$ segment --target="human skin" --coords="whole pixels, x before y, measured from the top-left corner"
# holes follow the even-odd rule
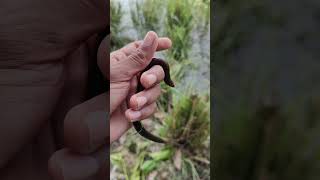
[[[155,32],[148,32],[144,40],[132,43],[110,54],[110,95],[111,93],[110,102],[110,112],[111,116],[110,123],[110,141],[111,143],[122,135],[127,129],[131,127],[131,122],[146,119],[154,113],[156,109],[156,100],[160,95],[161,91],[159,83],[164,79],[164,72],[161,66],[157,65],[142,73],[139,80],[145,89],[141,92],[135,93],[137,89],[137,74],[143,70],[150,62],[156,51],[167,49],[171,47],[171,40],[167,38],[159,38]]]
[[[109,162],[106,155],[109,147],[108,138],[112,142],[121,136],[130,126],[130,111],[135,110],[136,103],[133,97],[129,98],[132,94],[125,93],[128,87],[134,87],[134,73],[130,74],[132,81],[127,81],[115,75],[114,71],[108,72],[108,58],[103,58],[106,54],[96,58],[98,46],[103,50],[108,45],[107,38],[99,45],[98,33],[103,32],[108,25],[107,1],[96,0],[79,2],[74,0],[65,1],[35,0],[26,2],[15,0],[5,0],[0,3],[1,8],[0,15],[5,19],[0,21],[0,139],[1,144],[0,153],[0,180],[41,179],[103,179],[109,175],[107,170]],[[95,63],[107,79],[111,81],[110,87],[121,84],[123,88],[119,94],[110,89],[110,94],[118,94],[120,99],[112,99],[113,104],[109,104],[109,97],[107,92],[93,97],[88,96],[89,76]],[[144,66],[155,50],[167,49],[171,44],[167,38],[159,38],[155,38],[148,48],[148,52],[140,65]],[[159,91],[156,85],[162,78],[159,69],[154,71],[157,73],[157,83],[151,84],[141,79],[149,90]],[[116,52],[124,52],[128,51],[135,53],[142,41],[127,46]],[[112,114],[110,121],[110,134],[106,131],[108,114]],[[148,100],[152,105],[158,95],[154,95]],[[141,119],[153,113],[149,110]],[[128,103],[128,109],[121,109]],[[113,67],[112,57],[109,64]],[[129,58],[119,58],[123,61]],[[111,131],[117,127],[118,131]],[[135,72],[139,71],[137,66]],[[122,81],[117,83],[117,79]],[[138,59],[134,58],[132,62]]]

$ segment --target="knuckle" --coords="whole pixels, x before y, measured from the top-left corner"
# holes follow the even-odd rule
[[[133,44],[135,48],[138,48],[139,47],[141,43],[140,42],[142,41],[134,41]]]
[[[156,84],[152,89],[152,92],[150,93],[155,94],[159,94],[161,90],[160,84]]]
[[[136,49],[129,57],[129,59],[133,62],[138,66],[144,66],[146,63],[146,57],[144,52],[140,49]]]
[[[118,54],[122,51],[119,50],[117,50],[110,53],[110,58],[111,60],[115,59],[120,55]]]
[[[152,68],[150,72],[145,72],[147,76],[147,74],[154,74],[157,78],[158,81],[163,80],[165,75],[165,73],[163,69],[160,65],[157,65],[153,67]]]

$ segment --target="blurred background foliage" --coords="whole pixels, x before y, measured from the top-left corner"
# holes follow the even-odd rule
[[[135,131],[131,130],[117,142],[112,144],[111,157],[111,179],[127,179],[131,180],[146,179],[192,179],[196,180],[205,179],[210,179],[210,144],[210,115],[209,66],[210,62],[209,58],[210,16],[210,0],[179,0],[175,1],[167,0],[111,0],[111,46],[112,50],[118,49],[131,41],[142,39],[148,31],[153,30],[160,36],[167,36],[173,41],[173,48],[155,55],[167,60],[171,68],[171,74],[176,85],[175,89],[162,84],[163,93],[158,103],[159,110],[151,120],[144,120],[143,124],[151,131],[166,139],[170,140],[170,144],[165,145],[154,143],[140,137]],[[178,145],[177,141],[182,142]]]
[[[320,179],[320,135],[319,131],[320,127],[320,80],[319,76],[320,64],[320,52],[319,46],[320,36],[315,33],[320,31],[320,1],[309,0],[301,1],[245,0],[241,1],[233,0],[224,1],[220,0],[214,2],[211,12],[214,16],[212,20],[214,29],[211,41],[211,53],[214,63],[211,63],[213,85],[212,83],[214,102],[213,114],[214,118],[214,151],[211,156],[214,166],[212,174],[215,179],[234,180],[313,180]]]

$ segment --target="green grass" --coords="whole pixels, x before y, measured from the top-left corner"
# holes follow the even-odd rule
[[[192,13],[193,5],[192,1],[188,0],[183,1],[181,0],[175,1],[167,1],[167,9],[166,20],[165,25],[166,23],[166,28],[165,32],[168,37],[173,41],[174,46],[170,49],[168,54],[173,60],[178,61],[182,61],[188,59],[190,50],[192,43],[191,33],[195,24],[195,21]]]
[[[111,24],[110,31],[111,29],[111,51],[113,51],[122,47],[126,44],[132,41],[133,40],[129,38],[121,35],[128,27],[121,24],[124,14],[121,4],[119,1],[111,0],[110,8],[111,20],[112,23]]]
[[[169,50],[163,53],[164,57],[170,64],[171,74],[173,80],[177,86],[176,88],[169,87],[161,83],[162,94],[157,103],[159,110],[152,119],[152,122],[144,122],[144,124],[149,130],[158,135],[170,140],[171,143],[165,145],[153,143],[142,138],[132,129],[124,136],[119,145],[112,149],[111,154],[111,161],[118,179],[126,179],[130,180],[145,179],[148,177],[155,176],[159,179],[170,179],[172,176],[179,180],[188,179],[198,180],[199,179],[210,179],[209,167],[210,167],[209,157],[210,145],[209,147],[210,131],[210,103],[208,94],[201,94],[194,89],[189,83],[184,81],[187,73],[191,71],[197,71],[197,67],[189,60],[201,57],[190,56],[190,52],[195,41],[199,37],[192,37],[195,35],[202,35],[208,32],[209,25],[209,7],[210,1],[204,0],[181,0],[173,1],[167,0],[163,1],[153,0],[137,0],[132,2],[130,9],[131,20],[133,23],[133,27],[125,27],[121,25],[124,15],[121,4],[111,3],[111,24],[115,26],[111,28],[112,36],[114,36],[114,40],[112,45],[113,49],[117,49],[126,43],[125,39],[122,32],[129,28],[133,28],[138,34],[138,38],[142,39],[148,30],[153,30],[161,36],[167,36],[173,41],[173,47]],[[209,43],[209,39],[203,39],[204,43]]]
[[[162,19],[161,19],[164,15],[165,10],[163,5],[165,1],[153,0],[134,0],[136,1],[131,1],[132,4],[130,12],[131,14],[131,19],[133,23],[135,29],[137,30],[139,39],[143,39],[143,38],[147,32],[152,30],[153,31],[158,32],[156,33],[161,34],[162,25],[161,24]]]

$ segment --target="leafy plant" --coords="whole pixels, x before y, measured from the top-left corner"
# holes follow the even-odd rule
[[[208,155],[200,151],[203,149],[209,149],[208,145],[209,141],[210,124],[209,115],[209,109],[210,109],[208,96],[202,96],[195,93],[191,93],[192,90],[186,90],[185,88],[184,92],[175,91],[173,94],[172,105],[174,108],[171,109],[170,113],[166,114],[165,120],[164,120],[162,128],[159,130],[159,134],[172,142],[166,146],[176,151],[182,151],[182,157],[180,157],[182,164],[182,170],[177,172],[181,178],[181,179],[185,179],[187,177],[192,177],[192,179],[199,179],[199,172],[204,171],[201,169],[206,169],[203,165],[205,161],[207,169],[209,167]],[[176,159],[175,156],[171,158]],[[200,161],[201,165],[197,162]]]
[[[209,28],[208,27],[210,23],[210,0],[195,0],[194,3],[194,7],[193,13],[195,17],[194,17],[197,21],[196,26],[196,30],[199,31],[200,31],[201,36],[204,36],[206,32],[207,32]]]
[[[110,6],[111,24],[110,28],[111,32],[111,49],[112,51],[120,48],[126,44],[132,41],[130,38],[123,36],[121,36],[121,34],[127,27],[122,25],[122,20],[124,13],[120,2],[117,3],[115,0],[111,0],[110,3],[111,3]]]
[[[176,92],[178,87],[183,85],[179,84],[180,83],[181,83],[187,71],[193,70],[195,68],[191,61],[186,60],[179,62],[168,59],[169,60],[170,68],[170,73],[173,81],[176,82],[177,87],[175,88],[170,87],[162,83],[162,85],[161,83],[162,94],[158,101],[158,106],[162,111],[166,112],[170,112],[172,104],[172,94],[175,90]]]
[[[193,3],[189,0],[181,1],[183,0],[179,0],[175,1],[168,1],[167,4],[166,27],[166,35],[173,41],[174,45],[169,51],[168,55],[173,59],[177,61],[181,61],[188,58],[189,53],[192,43],[191,33],[194,26],[194,20],[192,12],[193,8]]]
[[[166,117],[164,123],[163,129],[161,131],[161,135],[165,136],[168,139],[178,140],[183,146],[189,150],[198,149],[202,147],[204,143],[207,139],[209,135],[210,128],[209,113],[210,109],[207,95],[204,98],[197,94],[192,93],[188,93],[184,94],[180,92],[174,93],[172,105],[173,103],[173,107],[172,111]]]
[[[131,15],[131,19],[133,23],[134,27],[137,31],[139,40],[140,39],[142,39],[148,31],[152,30],[157,32],[159,34],[162,28],[161,21],[162,21],[161,17],[163,17],[164,13],[164,9],[162,3],[163,5],[164,1],[154,0],[135,0],[133,6],[131,6],[131,12],[130,10]]]

